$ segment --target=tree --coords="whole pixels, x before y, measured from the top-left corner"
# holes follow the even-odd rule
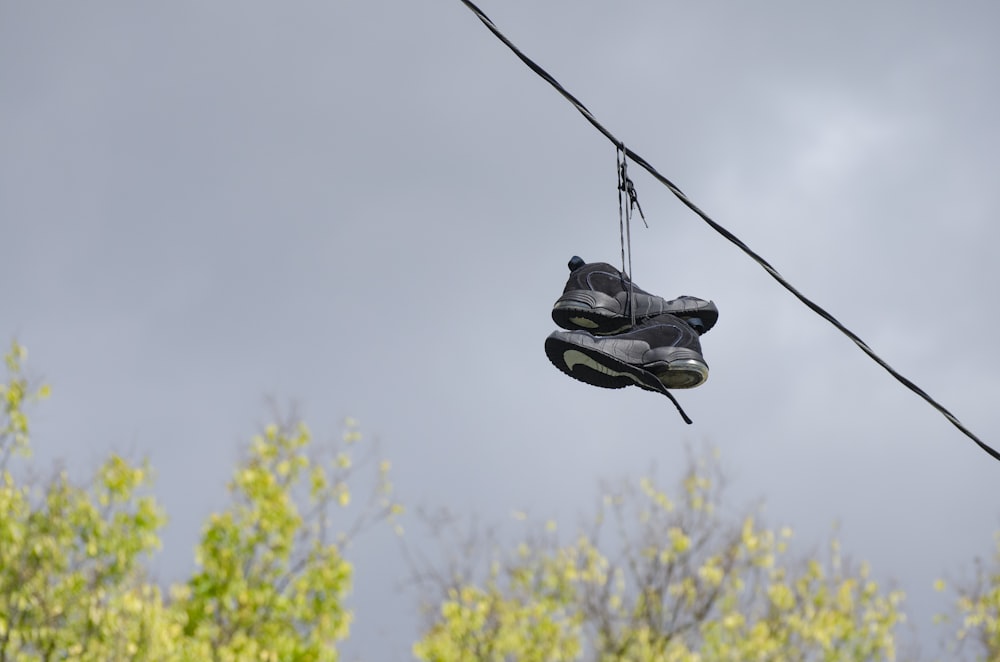
[[[991,563],[977,561],[975,580],[965,585],[960,585],[954,590],[956,619],[943,618],[944,623],[954,623],[956,628],[954,632],[955,653],[966,645],[970,645],[976,660],[993,661],[1000,660],[1000,532],[995,537],[995,546]],[[946,583],[939,579],[936,583],[936,588],[941,591],[946,590]]]
[[[351,525],[335,536],[338,515],[351,504],[352,446],[361,438],[355,423],[350,421],[341,446],[325,462],[310,452],[311,436],[304,424],[269,425],[252,443],[229,483],[230,507],[208,518],[197,552],[197,572],[186,582],[164,591],[146,576],[144,562],[160,545],[159,533],[167,517],[151,492],[152,471],[112,454],[87,484],[75,485],[63,471],[43,485],[22,482],[8,464],[30,457],[29,420],[24,407],[49,395],[47,386],[32,388],[21,370],[27,351],[15,342],[5,359],[9,377],[0,387],[3,408],[0,420],[0,598],[0,662],[65,659],[86,660],[337,660],[337,643],[347,637],[351,617],[343,602],[351,580],[351,566],[342,553],[352,536],[373,523],[396,517],[401,508],[392,502],[387,463],[379,463],[373,492]]]
[[[154,495],[152,468],[112,454],[82,483],[60,470],[46,481],[30,478],[31,429],[27,411],[51,390],[24,377],[26,350],[15,342],[5,357],[7,378],[0,383],[0,662],[143,660],[338,660],[338,645],[348,636],[352,616],[344,601],[353,578],[346,552],[358,533],[399,516],[388,479],[389,465],[371,453],[354,460],[361,437],[356,422],[348,421],[342,440],[320,452],[307,427],[293,418],[269,425],[250,441],[229,482],[230,503],[206,521],[196,553],[196,570],[188,580],[163,587],[148,576],[146,563],[158,549],[166,515]],[[474,544],[453,548],[465,561],[442,572],[439,560],[421,569],[430,618],[413,651],[419,660],[659,662],[759,661],[828,662],[895,659],[902,594],[878,586],[865,564],[848,563],[835,540],[822,555],[804,559],[790,554],[791,530],[764,527],[754,515],[735,516],[722,509],[723,482],[715,458],[696,458],[673,491],[661,489],[650,478],[605,489],[593,522],[572,539],[564,539],[553,522],[531,530],[520,544],[506,552],[490,550],[488,569],[476,572]],[[961,653],[979,660],[1000,660],[1000,536],[992,563],[979,563],[974,581],[957,589],[949,660]],[[358,469],[375,468],[367,498],[355,499]]]
[[[760,526],[752,516],[733,523],[721,518],[718,475],[702,460],[684,478],[676,496],[669,495],[644,478],[636,489],[628,487],[606,493],[594,526],[571,542],[560,543],[553,524],[509,554],[495,558],[484,580],[476,582],[466,572],[447,582],[433,620],[413,651],[419,659],[436,662],[473,659],[484,661],[527,660],[673,661],[858,660],[893,659],[901,593],[882,590],[870,577],[866,564],[855,567],[845,562],[835,541],[826,559],[789,561],[787,551],[791,530],[774,531]],[[609,520],[615,533],[610,544],[601,539]],[[424,578],[449,574],[420,572]]]

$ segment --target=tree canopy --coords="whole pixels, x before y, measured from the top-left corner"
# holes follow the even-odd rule
[[[414,647],[419,659],[440,662],[458,659],[467,651],[476,660],[569,660],[694,662],[704,660],[875,660],[895,658],[895,627],[900,620],[901,593],[883,590],[870,576],[867,566],[846,564],[834,542],[826,559],[793,560],[787,554],[791,531],[762,528],[751,515],[732,527],[719,514],[720,492],[709,471],[694,467],[683,480],[678,494],[667,494],[646,478],[637,488],[607,492],[594,529],[569,542],[559,543],[553,527],[533,545],[524,542],[510,557],[494,560],[485,582],[476,583],[462,577],[445,589],[443,603],[426,637]]]
[[[30,406],[50,395],[48,385],[33,385],[23,372],[27,351],[15,342],[5,357],[7,373],[0,392],[0,661],[95,660],[338,660],[338,647],[349,635],[352,616],[347,600],[354,578],[348,556],[351,539],[370,525],[393,524],[403,508],[393,500],[388,461],[377,461],[371,478],[356,477],[355,449],[362,436],[355,421],[348,421],[336,447],[318,450],[306,425],[295,420],[270,424],[250,440],[228,483],[229,503],[204,523],[192,574],[187,580],[165,587],[148,576],[147,561],[158,551],[166,514],[154,494],[152,467],[112,453],[82,484],[61,470],[44,482],[31,477]],[[488,547],[483,571],[457,570],[438,557],[433,568],[417,568],[428,623],[411,651],[420,660],[659,662],[896,660],[904,595],[876,583],[866,563],[849,562],[834,540],[822,554],[805,557],[791,553],[792,531],[767,527],[752,513],[725,516],[718,467],[706,458],[694,459],[674,490],[663,489],[648,478],[607,489],[591,523],[567,539],[553,522],[531,533],[518,545]],[[949,641],[947,654],[977,660],[1000,660],[1000,536],[992,562],[978,564],[974,579],[953,589],[953,610],[940,618]],[[358,514],[344,517],[360,479],[372,486]]]
[[[48,387],[30,388],[21,368],[27,352],[16,342],[5,358],[10,377],[0,388],[4,414],[0,424],[0,513],[0,655],[0,660],[288,660],[338,660],[337,644],[348,635],[351,616],[343,604],[352,580],[352,568],[341,552],[350,535],[372,521],[395,518],[400,507],[392,502],[386,462],[378,467],[378,488],[370,505],[350,527],[335,529],[335,511],[350,504],[351,445],[361,438],[356,426],[349,422],[342,447],[328,462],[320,462],[309,450],[311,435],[305,424],[270,425],[252,441],[229,483],[230,504],[206,521],[196,553],[196,572],[186,581],[164,589],[147,578],[143,561],[160,546],[159,533],[167,518],[151,491],[151,468],[111,454],[88,483],[75,486],[63,471],[43,485],[21,482],[9,464],[30,454],[29,422],[24,406],[47,396]]]

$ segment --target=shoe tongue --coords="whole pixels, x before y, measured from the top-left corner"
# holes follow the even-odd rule
[[[586,264],[584,260],[578,256],[574,255],[570,260],[568,264],[568,269],[572,272],[582,267]]]

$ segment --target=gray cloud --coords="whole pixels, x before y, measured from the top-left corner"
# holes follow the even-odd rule
[[[2,333],[19,335],[56,391],[36,425],[39,457],[87,467],[111,449],[134,448],[159,467],[159,491],[173,517],[159,569],[170,577],[187,571],[201,516],[217,506],[238,445],[266,416],[263,395],[299,401],[314,430],[335,434],[341,415],[357,415],[393,460],[402,498],[502,519],[517,507],[545,516],[586,513],[600,479],[644,473],[654,461],[665,476],[684,464],[684,443],[709,440],[734,473],[734,498],[766,497],[768,519],[793,526],[804,545],[827,538],[836,519],[846,547],[907,590],[917,630],[930,630],[933,579],[988,551],[997,525],[995,463],[637,169],[632,172],[652,229],[633,228],[635,280],[656,293],[714,298],[723,316],[703,342],[713,376],[703,388],[678,395],[696,423],[685,427],[666,400],[645,392],[597,390],[567,379],[547,363],[541,348],[570,255],[615,262],[619,251],[613,149],[457,3],[176,4],[153,9],[110,2],[58,8],[25,3],[0,7],[0,280],[5,286]],[[998,131],[996,9],[990,3],[887,3],[689,5],[520,2],[483,7],[506,33],[583,100],[604,123],[800,287],[995,446],[999,354],[992,334]],[[400,565],[391,538],[375,536],[358,547],[357,620],[350,649],[373,659],[404,656],[415,628],[409,596],[397,597],[386,568]]]

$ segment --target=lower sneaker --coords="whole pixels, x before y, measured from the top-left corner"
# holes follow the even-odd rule
[[[697,387],[707,380],[709,369],[701,353],[697,335],[688,324],[674,315],[662,314],[640,323],[630,331],[613,336],[596,336],[586,330],[555,331],[545,341],[545,351],[550,361],[559,369],[573,378],[598,387],[614,389],[632,385],[651,391],[662,392],[666,389],[684,389]]]
[[[680,317],[700,335],[711,329],[718,319],[718,310],[713,302],[687,296],[682,296],[669,301],[647,292],[636,286],[616,268],[606,263],[586,263],[575,255],[569,263],[571,274],[562,295],[555,303],[552,312],[553,320],[562,328],[573,330],[586,330],[599,335],[609,335],[619,333],[630,327],[632,314],[629,308],[630,289],[632,295],[636,321],[667,313]]]

